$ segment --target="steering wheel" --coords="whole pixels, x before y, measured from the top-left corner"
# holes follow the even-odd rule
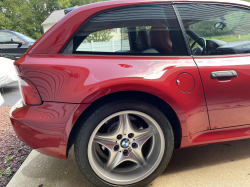
[[[202,40],[203,46],[202,45],[203,49],[200,49],[200,47],[198,47],[192,50],[193,55],[195,53],[200,53],[204,55],[206,54],[206,40],[204,38],[200,37],[201,38],[196,39],[191,46],[191,50],[199,40]]]

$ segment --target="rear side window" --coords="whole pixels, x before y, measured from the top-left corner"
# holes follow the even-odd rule
[[[210,4],[197,4],[191,3],[189,4],[178,4],[177,7],[187,34],[187,37],[190,44],[193,55],[222,55],[239,54],[250,53],[250,10],[243,8],[226,5]],[[193,41],[197,40],[196,45]],[[205,42],[205,50],[204,47],[204,40]],[[204,39],[197,39],[202,38]]]
[[[63,52],[65,54],[99,54],[122,55],[143,55],[147,54],[154,55],[164,55],[168,56],[179,55],[187,55],[187,52],[182,34],[178,21],[172,6],[169,4],[146,4],[148,5],[132,6],[110,10],[99,14],[93,17],[86,23],[79,30],[68,43]]]

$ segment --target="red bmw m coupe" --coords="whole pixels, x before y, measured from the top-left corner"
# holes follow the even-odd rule
[[[51,156],[66,159],[69,150],[74,143],[75,157],[80,170],[85,177],[96,186],[144,186],[159,176],[168,164],[174,149],[225,141],[250,138],[250,3],[241,1],[193,0],[114,0],[105,2],[96,3],[74,8],[36,42],[15,64],[18,73],[22,99],[11,108],[10,116],[13,127],[19,138],[32,148]]]

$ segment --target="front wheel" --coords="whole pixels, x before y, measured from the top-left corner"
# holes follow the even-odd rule
[[[82,125],[75,142],[75,154],[77,163],[82,173],[89,181],[97,186],[143,186],[149,183],[157,177],[164,170],[168,163],[172,154],[174,142],[172,129],[170,123],[162,112],[154,106],[150,104],[135,100],[122,100],[110,102],[98,107]]]

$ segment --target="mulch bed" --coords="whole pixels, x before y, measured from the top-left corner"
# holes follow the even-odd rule
[[[14,131],[11,124],[9,117],[9,112],[11,108],[12,107],[0,107],[0,185],[1,187],[6,186],[8,182],[26,158],[30,152],[31,150],[29,147],[19,140]],[[6,174],[7,172],[2,176],[1,177],[1,172],[3,172],[10,167],[11,174]],[[6,156],[9,158],[13,156],[14,156],[12,160],[11,160],[4,164]]]

